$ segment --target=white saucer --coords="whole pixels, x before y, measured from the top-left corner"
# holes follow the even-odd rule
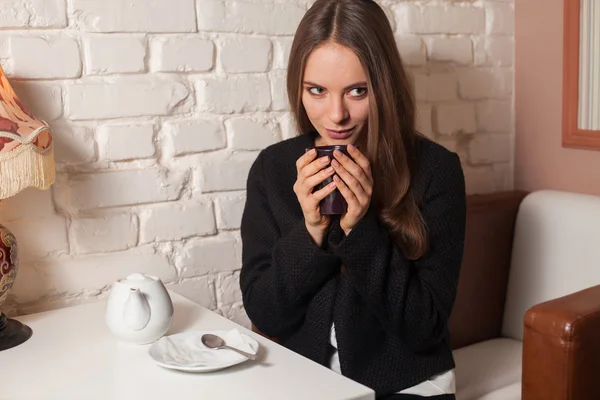
[[[214,334],[223,338],[228,345],[250,353],[256,353],[259,347],[258,341],[234,329],[230,331],[198,331],[186,332],[162,337],[149,348],[149,355],[158,365],[165,368],[189,372],[207,372],[216,371],[236,365],[248,360],[246,357],[234,351],[226,349],[209,349],[201,343],[201,336],[206,333]]]

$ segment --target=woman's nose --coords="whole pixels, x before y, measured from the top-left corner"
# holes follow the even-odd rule
[[[329,119],[333,122],[337,124],[341,124],[345,120],[348,118],[349,114],[347,109],[344,103],[343,99],[335,98],[332,96],[330,101],[329,108]]]

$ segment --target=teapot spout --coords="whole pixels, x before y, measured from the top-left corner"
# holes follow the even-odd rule
[[[151,311],[147,300],[143,293],[137,288],[131,288],[128,296],[125,302],[123,312],[123,321],[130,329],[138,331],[146,327],[150,319]]]

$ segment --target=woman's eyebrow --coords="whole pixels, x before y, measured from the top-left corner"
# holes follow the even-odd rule
[[[357,82],[347,86],[343,89],[345,90],[359,86],[366,86],[367,84],[368,83],[363,81],[361,82]],[[303,84],[308,86],[323,87],[325,86],[321,85],[308,81],[303,81]]]

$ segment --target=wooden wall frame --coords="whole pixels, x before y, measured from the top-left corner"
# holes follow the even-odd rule
[[[578,128],[579,86],[579,82],[580,56],[579,52],[580,44],[580,20],[581,4],[580,0],[564,0],[563,51],[563,126],[562,143],[563,147],[575,148],[593,150],[600,150],[600,130],[583,130]]]

